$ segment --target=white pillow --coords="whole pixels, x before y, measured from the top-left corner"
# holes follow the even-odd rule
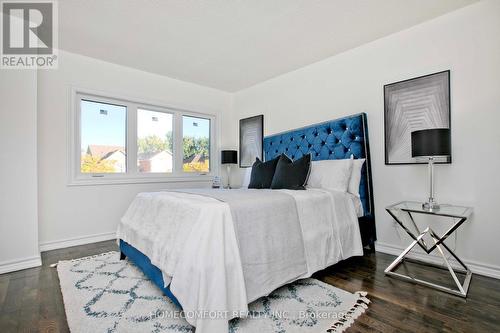
[[[359,197],[359,189],[361,178],[361,170],[363,165],[365,161],[365,159],[353,159],[351,174],[349,183],[348,188],[348,192]]]
[[[310,175],[308,181],[308,187],[315,188],[321,188],[340,191],[343,192],[347,192],[351,175],[353,160],[349,159],[340,159],[338,160],[330,160],[312,161],[311,166]]]
[[[242,188],[248,188],[250,181],[251,177],[252,167],[247,167],[245,170],[245,172],[242,184]]]

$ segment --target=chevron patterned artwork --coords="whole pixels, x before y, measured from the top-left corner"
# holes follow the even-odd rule
[[[384,86],[384,101],[385,141],[385,164],[403,164],[426,163],[411,157],[411,132],[418,130],[436,128],[450,128],[450,70],[390,84]],[[439,162],[451,163],[451,156],[447,159]]]

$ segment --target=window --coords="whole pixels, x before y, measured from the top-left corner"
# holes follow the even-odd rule
[[[143,182],[184,181],[212,180],[214,166],[217,161],[211,152],[215,150],[214,141],[215,116],[187,111],[121,98],[107,97],[75,90],[73,93],[74,107],[70,116],[71,126],[70,137],[72,150],[70,162],[70,185]]]
[[[85,100],[80,100],[81,118],[81,152],[80,169],[82,173],[122,173],[126,172],[126,122],[127,109],[125,106],[102,103]]]
[[[173,170],[173,114],[167,113],[138,109],[137,114],[137,166],[139,172],[158,172],[171,173]]]
[[[210,172],[210,119],[188,116],[183,116],[183,170],[186,172]]]

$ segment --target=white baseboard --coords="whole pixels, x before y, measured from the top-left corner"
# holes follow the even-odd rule
[[[0,263],[0,274],[26,269],[41,266],[42,264],[41,258],[39,254],[38,256],[36,256],[20,259],[13,260]]]
[[[41,252],[70,247],[82,245],[104,241],[116,239],[116,231],[112,232],[106,233],[71,238],[60,240],[45,242],[39,244],[39,248]]]
[[[469,268],[472,272],[476,274],[494,278],[500,279],[500,267],[488,264],[481,263],[471,260],[467,260],[460,258]],[[375,247],[377,252],[379,252],[398,256],[404,249],[402,247],[384,243],[376,242]],[[439,256],[435,255],[428,255],[423,253],[415,252],[410,252],[408,257],[419,260],[431,263],[438,264],[442,264],[442,260]]]

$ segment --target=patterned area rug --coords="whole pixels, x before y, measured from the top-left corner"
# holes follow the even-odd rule
[[[183,312],[176,306],[130,262],[126,260],[120,261],[118,252],[111,252],[91,257],[59,262],[57,266],[69,328],[73,333],[88,332],[194,332],[194,328],[187,323],[184,316],[189,314]],[[249,305],[249,316],[244,319],[233,319],[230,323],[230,333],[239,333],[256,332],[262,333],[307,332],[341,332],[351,325],[355,319],[367,309],[368,300],[365,293],[359,292],[352,294],[317,280],[310,278],[298,281],[280,288],[267,297],[263,297]]]

